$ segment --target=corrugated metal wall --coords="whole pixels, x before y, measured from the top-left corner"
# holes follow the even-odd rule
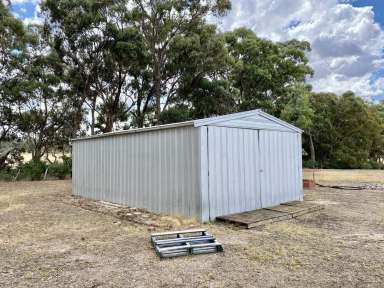
[[[259,135],[260,142],[261,170],[261,199],[262,207],[269,207],[290,201],[303,199],[301,156],[301,134],[297,133],[283,132],[260,130]]]
[[[217,127],[209,126],[208,129],[209,197],[210,209],[210,217],[212,220],[217,216],[258,209],[261,208],[260,185],[260,164],[258,130],[231,128]]]
[[[301,157],[301,134],[295,131],[287,132],[285,126],[279,131],[279,127],[265,127],[259,130],[259,121],[252,118],[246,119],[241,123],[237,121],[233,126],[242,125],[246,128],[223,127],[220,125],[195,127],[189,126],[145,131],[134,133],[76,140],[73,144],[73,190],[75,194],[91,198],[144,208],[151,211],[193,217],[201,221],[214,220],[216,216],[252,210],[276,205],[285,202],[303,199]],[[249,129],[244,121],[257,124],[253,129]]]
[[[268,207],[295,200],[302,200],[303,194],[302,188],[301,161],[301,137],[300,133],[220,127],[208,126],[208,158],[209,176],[208,182],[209,216],[211,220],[218,216]]]
[[[201,214],[200,183],[199,130],[191,127],[176,128],[90,139],[79,140],[73,142],[73,190],[75,194],[91,198],[123,204],[133,207],[145,208],[151,211],[200,218]]]

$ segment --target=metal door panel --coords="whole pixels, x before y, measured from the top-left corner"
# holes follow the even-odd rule
[[[260,160],[259,149],[258,130],[208,126],[208,158],[209,180],[208,182],[210,214],[210,220],[218,216],[247,211],[261,208],[260,181]]]

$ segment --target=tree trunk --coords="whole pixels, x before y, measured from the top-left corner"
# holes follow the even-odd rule
[[[72,128],[72,133],[71,131],[72,137],[72,138],[76,138],[78,130],[79,132],[81,128],[82,118],[82,105],[80,105],[75,108],[74,120]]]
[[[139,94],[136,103],[136,124],[138,128],[142,128],[144,124],[143,122],[144,116],[143,118],[143,113],[141,113],[141,108],[142,98]]]
[[[39,148],[36,148],[35,151],[32,151],[32,157],[31,161],[34,162],[40,162],[42,156],[43,156]]]
[[[95,133],[95,118],[96,102],[96,98],[95,96],[92,100],[91,115],[91,135],[94,135]]]
[[[105,133],[112,132],[113,128],[114,120],[114,113],[109,111],[108,110],[106,117],[106,125],[104,133],[105,131]]]
[[[160,121],[159,121],[161,109],[161,101],[160,103],[161,97],[161,74],[159,64],[160,63],[156,60],[154,67],[154,95],[156,100],[155,117],[156,121],[156,125],[159,125]]]
[[[315,149],[312,136],[313,135],[309,134],[310,148],[310,154],[311,160],[313,163],[314,164],[316,160],[315,153]]]
[[[144,124],[144,115],[140,113],[140,114],[137,115],[137,124],[138,128],[143,128]]]

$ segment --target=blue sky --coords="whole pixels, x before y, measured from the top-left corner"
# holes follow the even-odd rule
[[[12,12],[18,17],[22,19],[26,19],[27,18],[32,19],[34,16],[36,8],[36,4],[37,5],[35,1],[13,1],[12,4]]]
[[[374,18],[376,22],[380,24],[383,29],[384,27],[384,1],[382,0],[359,0],[355,1],[352,1],[352,5],[357,7],[372,6],[373,6],[374,10]]]
[[[314,91],[325,91],[334,92],[339,94],[346,90],[350,90],[367,99],[377,100],[384,100],[384,0],[278,0],[274,1],[266,0],[237,0],[232,2],[232,10],[225,18],[210,20],[216,22],[223,31],[245,26],[253,30],[261,37],[268,38],[275,41],[284,41],[294,38],[309,41],[313,49],[309,54],[310,64],[315,70],[314,77],[307,80],[312,84]],[[42,20],[38,16],[39,9],[38,4],[39,0],[13,0],[11,8],[12,12],[26,23],[37,23]]]

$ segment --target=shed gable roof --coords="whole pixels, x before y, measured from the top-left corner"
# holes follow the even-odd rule
[[[194,127],[207,126],[217,126],[239,128],[273,130],[302,133],[302,130],[290,124],[275,117],[264,112],[259,109],[254,110],[243,112],[220,116],[202,119],[194,121]]]
[[[264,112],[259,109],[249,111],[230,114],[226,115],[207,118],[163,125],[134,129],[118,131],[94,135],[73,139],[70,141],[75,141],[121,135],[153,131],[189,126],[199,127],[202,126],[216,126],[237,128],[273,130],[291,132],[302,133],[302,130],[286,122]]]

